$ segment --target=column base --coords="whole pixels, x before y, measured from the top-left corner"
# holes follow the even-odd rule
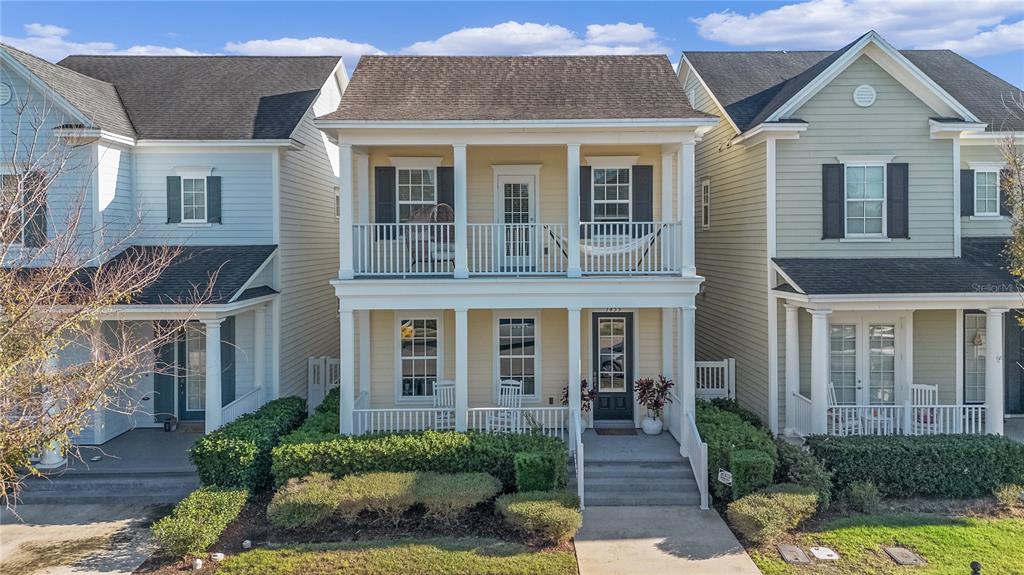
[[[40,461],[33,466],[39,470],[52,470],[66,465],[67,459],[61,454],[59,446],[55,442],[44,448],[41,454]]]

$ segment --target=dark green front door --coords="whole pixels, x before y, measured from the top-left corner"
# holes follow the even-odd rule
[[[594,417],[598,420],[633,420],[633,352],[632,330],[633,313],[595,313],[592,317],[592,346],[593,384],[597,390],[597,397],[594,408]]]

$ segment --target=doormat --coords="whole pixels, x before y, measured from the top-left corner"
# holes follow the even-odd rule
[[[598,436],[606,435],[607,436],[628,436],[637,435],[637,430],[634,428],[596,428],[595,430]]]
[[[202,433],[205,428],[205,424],[201,422],[179,422],[178,427],[182,432],[191,433]]]

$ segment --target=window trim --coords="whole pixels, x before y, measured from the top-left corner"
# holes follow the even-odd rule
[[[888,238],[888,224],[887,220],[888,198],[887,164],[874,160],[870,161],[843,163],[843,219],[844,227],[843,239],[864,240],[879,240]],[[848,195],[848,186],[849,182],[848,171],[851,168],[866,168],[877,167],[882,169],[882,189],[883,195],[881,199],[882,205],[881,213],[882,229],[880,233],[852,233],[847,230],[850,216],[848,207],[851,200]],[[866,199],[855,199],[852,201],[865,203]],[[870,201],[878,201],[876,198]]]
[[[1000,209],[1001,205],[1001,183],[1000,170],[988,168],[990,169],[982,169],[974,170],[974,194],[973,217],[984,218],[1001,218],[1002,216]],[[978,195],[978,175],[983,173],[988,174],[994,174],[996,197],[995,195],[996,204],[996,208],[994,212],[980,212],[978,209],[979,202]]]
[[[340,220],[341,203],[340,190],[340,186],[334,186],[333,191],[335,206],[335,219],[336,221]]]
[[[704,231],[710,229],[711,224],[710,211],[711,204],[710,200],[711,190],[711,183],[709,178],[705,178],[701,180],[701,227]]]
[[[534,319],[535,342],[534,349],[534,394],[523,394],[523,402],[534,403],[542,402],[543,392],[542,374],[543,370],[542,353],[542,319],[540,310],[532,309],[523,309],[521,310],[493,310],[492,315],[492,356],[493,360],[492,371],[492,389],[493,403],[497,405],[499,395],[500,379],[500,319]]]
[[[590,223],[595,224],[633,223],[633,218],[634,179],[632,176],[632,165],[603,165],[599,162],[597,166],[591,165],[590,181]],[[611,201],[603,200],[599,203],[606,204],[620,204],[625,203],[628,207],[628,218],[626,222],[620,222],[605,220],[597,220],[595,216],[595,205],[599,202],[596,198],[596,170],[626,170],[629,174],[629,181],[628,185],[629,195],[628,199],[624,201],[620,200]]]
[[[209,202],[208,173],[198,172],[179,172],[178,175],[181,181],[179,197],[181,220],[177,223],[185,225],[209,224]],[[204,201],[203,205],[204,209],[204,217],[201,219],[187,219],[185,216],[185,180],[202,180],[204,189],[203,194]]]
[[[446,379],[444,362],[445,352],[444,312],[432,310],[427,311],[421,310],[402,310],[394,312],[393,332],[394,344],[394,388],[396,404],[425,404],[429,405],[433,403],[433,394],[421,396],[403,396],[402,391],[402,384],[401,325],[404,320],[437,320],[437,380]]]
[[[395,174],[395,215],[396,223],[402,224],[407,222],[401,222],[401,205],[420,206],[417,209],[431,205],[438,205],[438,193],[437,166],[429,167],[411,166],[397,166]],[[431,171],[433,180],[432,186],[434,198],[432,202],[420,200],[416,201],[407,200],[403,201],[400,196],[400,172],[404,170],[409,171]]]
[[[965,310],[962,315],[963,319],[963,329],[960,335],[960,346],[963,359],[962,366],[962,378],[961,387],[963,402],[964,405],[984,405],[985,401],[984,397],[981,401],[968,401],[967,396],[967,360],[968,356],[967,335],[967,317],[974,316],[986,318],[984,311],[972,310]],[[983,396],[986,391],[984,381],[981,390]],[[982,362],[983,369],[987,367],[986,363]],[[988,335],[986,332],[986,346],[988,342]],[[983,320],[982,325],[986,325]]]
[[[23,248],[24,246],[25,234],[24,205],[20,211],[21,227],[21,231],[17,240],[6,244],[9,248]],[[17,179],[21,175],[8,169],[0,169],[0,179],[7,176],[11,176]],[[23,199],[17,203],[24,203],[24,199]],[[0,185],[2,185],[2,181],[0,181]]]

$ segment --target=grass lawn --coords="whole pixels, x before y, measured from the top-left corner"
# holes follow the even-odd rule
[[[810,566],[798,567],[784,563],[773,547],[751,552],[752,558],[765,575],[815,574],[846,575],[869,573],[878,574],[965,575],[970,573],[970,561],[981,562],[985,574],[1010,574],[1024,572],[1024,519],[1016,518],[993,519],[959,518],[907,514],[903,515],[850,517],[832,521],[808,530],[796,533],[793,541],[805,549],[813,545],[825,545],[839,551],[841,560],[830,565],[820,561]],[[929,563],[923,567],[897,567],[882,550],[883,546],[900,545],[915,551]]]
[[[412,573],[424,575],[577,575],[576,556],[570,549],[536,552],[523,545],[482,538],[439,538],[435,539],[367,541],[297,546],[275,549],[259,549],[233,556],[224,561],[217,571],[218,575],[323,575],[343,572],[347,575],[406,575]]]

